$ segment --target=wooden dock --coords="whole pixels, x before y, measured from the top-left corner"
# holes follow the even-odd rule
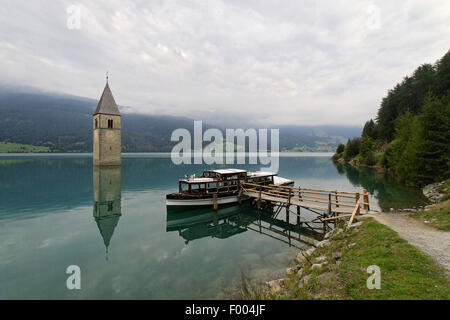
[[[356,215],[370,212],[369,197],[366,189],[361,193],[337,191],[338,190],[325,190],[284,186],[268,185],[264,186],[250,183],[242,183],[239,196],[250,198],[259,211],[264,207],[269,206],[279,212],[284,208],[286,212],[286,221],[289,222],[291,213],[296,216],[297,224],[301,225],[305,225],[313,229],[317,229],[322,228],[325,232],[330,224],[334,224],[340,219],[349,218],[349,225],[351,225]],[[302,210],[306,210],[314,215],[314,219],[302,220]],[[292,211],[290,207],[294,207],[296,210]],[[322,227],[317,227],[318,223]]]

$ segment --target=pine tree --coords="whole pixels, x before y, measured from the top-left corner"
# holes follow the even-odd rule
[[[450,49],[436,64],[436,77],[434,93],[439,97],[441,96],[445,96],[450,88]]]
[[[449,176],[450,154],[450,94],[440,99],[436,98],[429,98],[426,103],[423,112],[419,117],[422,128],[422,142],[418,152],[418,159],[421,165],[418,173],[419,183],[428,183],[448,178]]]

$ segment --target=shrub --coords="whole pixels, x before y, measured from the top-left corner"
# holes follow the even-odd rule
[[[345,145],[343,144],[339,144],[336,150],[337,155],[338,154],[342,154],[340,153],[344,152],[345,148]]]
[[[372,166],[376,164],[377,164],[377,159],[376,154],[372,151],[368,151],[370,152],[367,152],[365,157],[364,159],[364,163],[367,165]]]
[[[345,159],[348,160],[354,157],[359,154],[360,150],[361,138],[357,137],[358,138],[349,139],[345,148]]]

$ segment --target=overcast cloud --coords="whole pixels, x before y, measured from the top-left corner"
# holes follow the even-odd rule
[[[315,124],[362,125],[368,118],[373,117],[385,92],[421,64],[427,62],[433,63],[450,49],[450,0],[400,1],[263,1],[259,0],[157,1],[138,1],[110,0],[106,1],[0,0],[0,82],[9,85],[31,86],[51,91],[68,93],[98,99],[104,86],[106,69],[110,74],[110,85],[118,103],[127,106],[134,112],[187,116],[205,120],[213,118],[227,119],[244,116],[261,123],[310,125]],[[67,28],[67,9],[71,4],[81,7],[81,29]]]

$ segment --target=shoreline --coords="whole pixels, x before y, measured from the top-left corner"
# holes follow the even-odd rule
[[[325,234],[324,239],[315,247],[297,254],[295,267],[286,268],[286,277],[265,282],[266,286],[261,296],[266,299],[450,299],[450,288],[448,260],[441,260],[440,252],[446,251],[439,242],[434,242],[438,233],[446,238],[436,241],[443,241],[444,245],[449,236],[449,232],[435,229],[422,221],[421,214],[426,213],[436,207],[445,207],[448,213],[450,201],[436,202],[436,197],[429,185],[423,188],[429,191],[425,195],[434,204],[419,212],[404,213],[392,212],[381,212],[379,217],[375,214],[357,216],[357,222],[348,227],[343,221],[334,229]],[[369,276],[363,269],[380,262],[386,263],[385,267],[380,266],[383,273],[391,266],[393,270],[388,270],[391,283],[386,284],[390,290],[369,290],[364,282]],[[400,221],[393,225],[380,219],[382,215],[399,217],[404,215],[412,225],[431,234],[426,236],[431,240],[424,244],[423,235],[418,237],[417,230],[408,229],[405,238],[405,221]],[[433,185],[444,185],[444,181]],[[380,234],[387,235],[380,238]],[[398,253],[392,255],[393,250]]]

